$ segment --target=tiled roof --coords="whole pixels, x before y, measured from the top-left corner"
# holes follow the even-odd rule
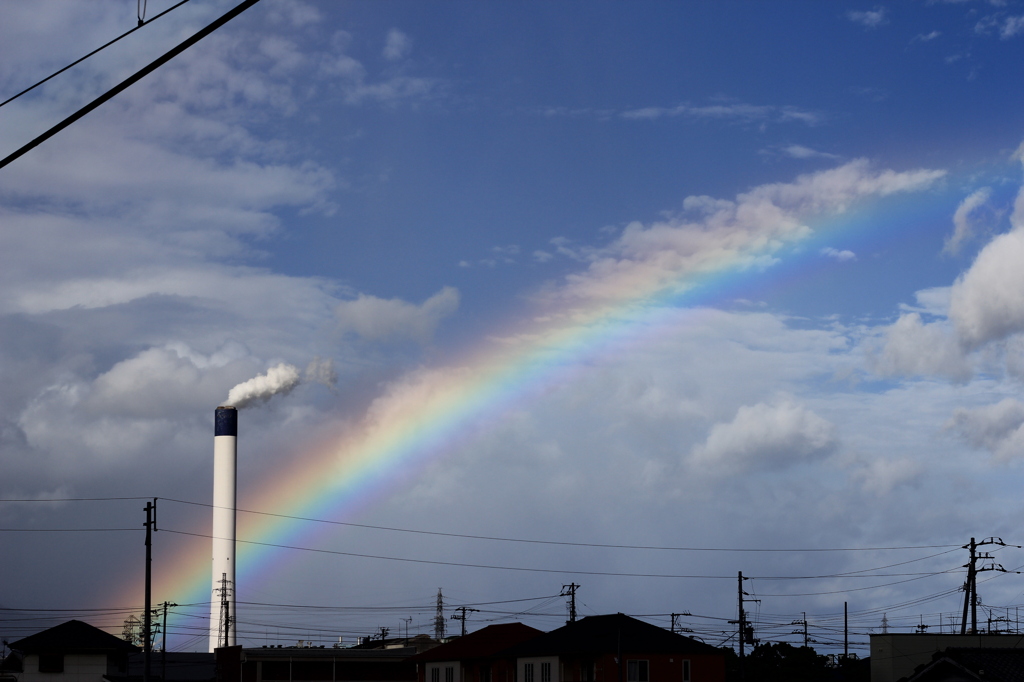
[[[686,636],[674,633],[620,613],[609,615],[591,616],[569,624],[516,646],[510,653],[518,657],[542,656],[572,654],[594,655],[621,652],[625,654],[722,654],[717,648]]]
[[[946,656],[958,662],[965,668],[972,671],[984,671],[984,679],[996,682],[1017,682],[1024,681],[1024,649],[961,648],[951,648],[946,650]]]
[[[64,623],[9,644],[10,648],[26,654],[44,652],[62,653],[113,652],[137,652],[139,648],[117,637],[84,622],[76,620],[71,620]]]
[[[541,631],[518,622],[491,625],[419,654],[411,660],[418,661],[450,661],[490,657],[508,648],[545,634]]]

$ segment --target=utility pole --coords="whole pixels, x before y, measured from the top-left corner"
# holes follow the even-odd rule
[[[443,640],[445,633],[445,619],[443,613],[443,598],[441,588],[439,588],[436,603],[436,615],[434,621],[434,626],[435,638],[439,641]]]
[[[169,608],[179,606],[175,603],[170,603],[166,601],[162,603],[163,609],[163,641],[161,649],[161,667],[162,671],[161,676],[161,680],[166,680],[166,661],[167,639],[167,617]]]
[[[567,624],[575,622],[577,613],[576,608],[576,591],[581,586],[571,582],[569,585],[563,585],[560,596],[569,596],[569,617]]]
[[[848,659],[848,604],[844,600],[844,661]]]
[[[966,634],[968,609],[970,606],[971,616],[971,634],[977,634],[977,607],[979,600],[977,593],[977,573],[987,571],[993,571],[1008,572],[1001,565],[993,562],[979,569],[976,564],[979,559],[991,561],[994,557],[989,553],[978,554],[977,548],[986,545],[1008,546],[1000,538],[992,537],[986,539],[979,543],[972,537],[969,543],[961,548],[969,550],[969,562],[964,566],[968,571],[964,587],[965,596],[961,626],[961,635]]]
[[[151,599],[152,577],[151,571],[152,551],[152,532],[156,530],[156,507],[157,497],[152,502],[148,502],[145,508],[147,521],[143,524],[146,530],[145,541],[146,554],[145,565],[145,601],[143,621],[143,637],[144,663],[143,682],[149,682],[151,669],[152,637],[152,620]]]
[[[746,594],[743,589],[744,578],[741,570],[738,574],[738,620],[729,622],[738,624],[739,646],[739,659],[740,679],[745,680],[744,660],[745,658],[745,643],[755,644],[753,633],[753,628],[747,624],[744,606],[744,601],[760,601],[758,600],[744,600]]]
[[[409,617],[400,619],[405,623],[405,639],[408,640],[409,636],[409,623],[410,625],[414,617]]]
[[[460,614],[453,614],[450,619],[461,621],[461,636],[466,636],[466,624],[467,612],[477,612],[480,610],[463,606],[453,609],[462,613]]]
[[[808,627],[806,615],[806,612],[802,612],[803,618],[802,620],[797,620],[790,623],[793,625],[802,625],[803,627],[802,633],[804,642],[803,647],[809,647]],[[791,634],[800,634],[800,631],[795,631]]]
[[[672,613],[671,616],[671,624],[670,631],[675,634],[676,628],[677,619],[680,614]]]

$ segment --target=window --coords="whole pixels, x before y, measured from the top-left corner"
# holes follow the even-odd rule
[[[454,666],[447,666],[445,669],[445,682],[454,682]]]
[[[430,678],[431,682],[440,682],[440,667],[435,666],[430,669]]]
[[[627,682],[649,682],[649,669],[647,660],[627,660]]]
[[[540,682],[551,682],[551,662],[542,662],[540,665]]]
[[[524,666],[524,678],[523,682],[534,682],[534,663],[525,663]]]
[[[684,659],[682,662],[682,682],[691,682],[691,675],[690,660]]]
[[[39,654],[38,673],[64,673],[64,658],[63,654]]]
[[[594,682],[594,677],[593,670],[594,672],[593,664],[589,662],[581,663],[580,668],[580,678],[581,682]]]
[[[491,682],[491,669],[489,665],[484,664],[480,666],[479,682]]]

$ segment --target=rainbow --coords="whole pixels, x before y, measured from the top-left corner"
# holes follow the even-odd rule
[[[370,405],[360,423],[304,452],[285,475],[276,475],[254,490],[241,490],[239,507],[293,516],[342,520],[387,494],[408,476],[493,424],[524,399],[584,371],[588,360],[628,351],[631,346],[665,333],[704,308],[729,300],[755,283],[760,285],[767,279],[787,287],[803,286],[808,273],[823,266],[819,250],[838,238],[847,243],[864,245],[890,234],[891,220],[879,220],[872,208],[901,216],[900,220],[943,220],[947,226],[956,198],[938,201],[934,192],[920,192],[930,181],[894,197],[861,201],[856,210],[838,209],[827,214],[807,217],[787,237],[701,261],[667,281],[661,276],[644,277],[642,273],[625,279],[615,295],[591,305],[563,302],[557,314],[533,323],[532,332],[494,341],[454,369],[417,371]],[[280,517],[240,515],[239,540],[257,540],[265,545],[240,544],[238,580],[242,590],[272,573],[288,551],[267,544],[301,545],[310,542],[322,524],[298,523]],[[169,599],[181,604],[207,602],[210,597],[210,540],[197,538],[186,552],[162,567],[153,593],[158,600]],[[113,603],[137,603],[141,588],[133,581]],[[687,315],[679,315],[680,308],[692,309]],[[239,416],[244,430],[245,412]]]

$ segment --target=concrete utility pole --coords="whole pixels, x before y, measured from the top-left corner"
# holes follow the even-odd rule
[[[1000,538],[990,537],[977,544],[972,536],[969,544],[963,546],[963,549],[968,549],[970,554],[969,563],[963,566],[968,569],[967,579],[964,586],[965,596],[962,621],[961,622],[961,635],[966,635],[968,607],[970,607],[971,615],[971,634],[977,634],[977,606],[979,601],[977,593],[977,573],[987,571],[1007,572],[1000,564],[992,563],[978,569],[976,563],[979,559],[991,561],[994,557],[989,553],[977,554],[977,547],[988,545],[1008,546]]]
[[[156,530],[156,507],[157,497],[151,503],[147,502],[145,509],[146,513],[146,521],[144,525],[146,530],[145,543],[146,550],[145,577],[145,609],[143,619],[143,635],[144,665],[143,678],[144,682],[149,682],[151,669],[152,637],[152,620],[151,599],[152,577],[151,573],[152,551],[152,532]]]
[[[453,609],[462,613],[460,614],[453,614],[450,619],[461,621],[461,636],[466,636],[466,626],[467,612],[477,612],[480,610],[463,606]]]
[[[809,647],[808,627],[806,615],[806,612],[802,612],[803,619],[794,621],[790,624],[797,625],[802,625],[803,627],[802,631],[804,644],[803,642],[804,647]],[[801,634],[800,631],[794,631],[793,634]]]
[[[848,657],[848,611],[847,602],[844,601],[844,662]]]
[[[560,594],[560,596],[567,596],[570,598],[569,603],[569,618],[566,624],[575,622],[577,613],[576,608],[576,591],[581,586],[571,582],[569,585],[564,585]]]
[[[740,679],[745,681],[745,671],[744,667],[745,651],[745,642],[747,638],[744,604],[743,577],[741,570],[738,574],[738,620],[729,622],[735,622],[738,626],[739,652],[739,659]]]
[[[167,617],[169,608],[179,606],[175,603],[171,603],[166,601],[162,603],[163,609],[163,641],[161,649],[161,670],[162,668],[161,680],[166,680],[166,661],[167,639]]]

